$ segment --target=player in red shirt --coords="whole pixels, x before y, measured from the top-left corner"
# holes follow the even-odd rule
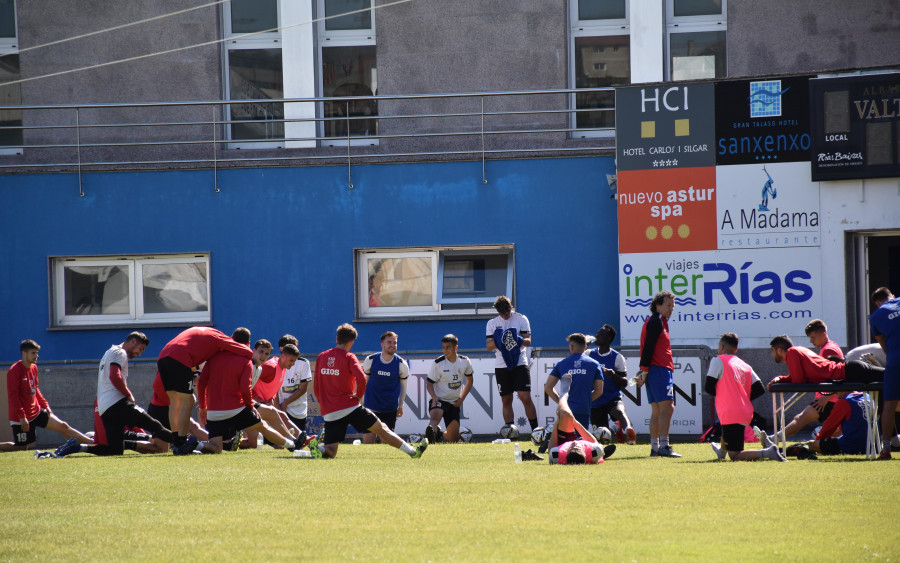
[[[319,448],[318,439],[310,442],[310,449],[314,457],[335,458],[340,442],[345,439],[347,426],[352,424],[357,430],[372,432],[384,443],[399,449],[413,458],[420,458],[428,445],[427,438],[414,447],[406,442],[396,434],[371,411],[361,404],[366,388],[365,374],[357,358],[350,351],[357,337],[357,330],[351,324],[344,324],[337,328],[336,347],[323,352],[317,357],[313,382],[314,394],[319,402],[324,424],[323,446]]]
[[[252,384],[252,397],[254,401],[254,407],[262,419],[284,437],[302,441],[306,441],[306,434],[288,418],[287,414],[276,407],[274,398],[280,388],[284,378],[285,370],[293,366],[299,356],[299,351],[293,345],[286,357],[282,350],[282,357],[269,357],[273,348],[272,344],[267,339],[262,339],[255,342],[253,360],[255,368]],[[256,448],[258,437],[256,431],[250,430],[244,433],[244,438],[240,445],[242,449]],[[295,351],[296,355],[292,356]]]
[[[10,368],[7,374],[7,387],[9,407],[9,418],[13,433],[13,442],[0,442],[0,451],[23,451],[36,440],[36,427],[48,428],[84,444],[92,443],[90,438],[73,428],[53,414],[48,403],[41,393],[38,384],[38,369],[36,363],[40,346],[33,340],[27,339],[20,343],[21,359]]]
[[[291,450],[295,448],[294,441],[283,436],[261,419],[254,405],[251,393],[251,385],[254,368],[252,361],[243,356],[224,351],[216,354],[207,361],[198,380],[197,391],[201,422],[205,422],[210,438],[201,448],[204,453],[221,453],[223,448],[223,438],[231,439],[238,431],[246,429],[261,433],[273,443]]]
[[[673,375],[674,365],[669,335],[668,320],[671,316],[675,305],[675,295],[665,290],[656,294],[651,302],[650,308],[651,314],[645,322],[641,334],[641,349],[640,370],[635,379],[638,388],[646,384],[646,393],[651,406],[651,414],[649,422],[649,431],[651,439],[651,457],[682,457],[673,451],[669,443],[669,434],[671,419],[674,412],[674,398]]]
[[[192,327],[182,332],[161,350],[157,364],[164,388],[170,400],[169,426],[177,434],[173,449],[175,455],[190,454],[197,442],[195,436],[188,437],[190,414],[194,404],[193,389],[194,376],[193,368],[200,365],[220,351],[228,351],[234,354],[248,358],[252,358],[252,351],[245,345],[237,342],[223,333],[210,327]]]

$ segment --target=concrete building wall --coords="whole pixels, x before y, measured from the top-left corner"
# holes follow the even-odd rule
[[[803,73],[898,65],[900,61],[900,0],[864,0],[849,3],[839,0],[806,0],[787,2],[776,0],[728,0],[727,7],[727,63],[729,77],[765,75],[783,73]]]

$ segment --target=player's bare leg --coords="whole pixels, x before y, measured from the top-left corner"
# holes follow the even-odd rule
[[[507,395],[501,396],[502,409],[502,413],[504,422],[510,422],[514,421],[513,400],[514,394],[509,394]]]
[[[460,441],[460,426],[459,421],[455,420],[448,424],[443,436],[444,440],[447,442],[454,443]]]
[[[536,408],[531,397],[530,392],[526,391],[518,391],[517,394],[519,398],[523,405],[527,419],[532,420],[537,419]]]
[[[784,431],[784,436],[789,437],[797,433],[809,424],[819,419],[820,414],[813,405],[807,405],[806,408],[794,417],[792,421],[785,426]]]
[[[273,407],[263,404],[257,405],[257,411],[261,419],[268,423],[268,425],[276,430],[282,437],[292,437],[292,434],[279,415],[279,411]]]
[[[169,415],[170,429],[178,435],[186,437],[189,434],[191,413],[194,403],[194,395],[172,391],[166,391],[170,400]]]
[[[46,428],[62,434],[68,438],[75,438],[79,443],[86,444],[91,444],[93,443],[92,439],[73,428],[65,422],[58,418],[54,414],[50,413],[48,422]]]

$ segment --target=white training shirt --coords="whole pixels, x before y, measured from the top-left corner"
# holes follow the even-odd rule
[[[128,356],[126,351],[119,345],[113,345],[104,355],[100,362],[98,378],[97,393],[98,411],[101,415],[110,407],[125,397],[119,390],[114,387],[109,378],[110,366],[114,363],[120,367],[122,377],[127,383],[128,373]]]
[[[278,394],[279,403],[282,402],[299,389],[302,382],[312,380],[311,371],[309,361],[304,358],[298,358],[296,362],[289,370],[285,370],[284,375],[284,380]],[[295,418],[302,419],[307,417],[309,392],[308,392],[287,405],[286,412],[291,416]],[[307,390],[312,390],[309,386]]]
[[[499,315],[488,321],[486,327],[486,336],[492,338],[496,329],[499,328],[505,330],[509,328],[515,328],[520,336],[530,335],[531,331],[529,322],[527,317],[517,312],[513,312],[509,319],[505,320]],[[518,365],[523,365],[527,367],[529,365],[530,347],[524,347],[518,361]],[[499,349],[495,349],[495,367],[505,369],[506,365]]]
[[[473,377],[473,369],[469,358],[463,355],[458,355],[456,362],[450,362],[443,354],[432,363],[427,379],[433,383],[436,396],[443,401],[453,402],[459,398],[467,377]]]

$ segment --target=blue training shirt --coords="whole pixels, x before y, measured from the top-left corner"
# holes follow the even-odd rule
[[[870,324],[874,335],[884,335],[886,356],[885,377],[900,377],[900,297],[895,297],[885,303],[870,315]]]
[[[569,406],[576,418],[590,416],[591,401],[594,385],[594,381],[603,378],[599,362],[581,353],[575,353],[558,362],[554,367],[550,375],[562,380],[565,376],[571,376],[568,401]]]
[[[604,381],[603,394],[591,403],[591,408],[596,408],[604,405],[617,398],[621,397],[621,392],[613,377],[603,374]],[[610,351],[605,355],[601,355],[596,348],[589,353],[589,357],[597,361],[603,367],[615,371],[617,359],[621,354],[617,351],[610,348]]]
[[[364,397],[364,406],[375,412],[392,412],[397,411],[399,398],[401,392],[400,375],[400,365],[403,360],[400,356],[395,354],[391,362],[386,364],[382,362],[381,353],[377,353],[368,357],[367,360],[371,359],[371,367],[368,373],[369,377]]]

